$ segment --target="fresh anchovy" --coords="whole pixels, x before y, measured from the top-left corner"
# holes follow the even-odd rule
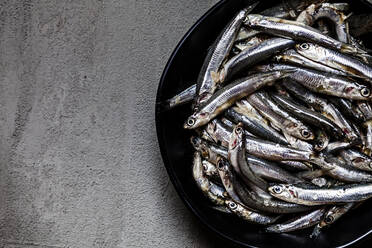
[[[224,187],[228,194],[232,199],[238,203],[242,203],[238,196],[235,192],[234,187],[235,180],[235,176],[232,168],[228,161],[221,157],[219,157],[217,162],[218,172],[219,175]]]
[[[192,85],[183,91],[171,98],[166,101],[166,107],[169,108],[173,108],[177,106],[191,102],[194,98],[196,93],[196,84],[194,84]]]
[[[231,164],[237,173],[243,176],[250,182],[262,189],[267,189],[267,182],[261,178],[257,177],[257,176],[247,162],[246,153],[246,138],[243,126],[240,122],[233,130],[231,136],[229,144],[228,155],[229,160]],[[241,169],[244,166],[245,173],[243,175]]]
[[[271,38],[260,43],[256,45],[246,49],[226,62],[223,66],[219,73],[220,75],[220,82],[224,82],[230,79],[239,72],[266,59],[270,57],[275,53],[293,46],[295,45],[295,42],[292,40],[280,38]]]
[[[214,142],[223,146],[224,147],[228,147],[229,142],[232,129],[228,127],[220,121],[215,119],[208,123],[206,129],[205,129],[209,136],[210,137],[212,138]]]
[[[227,214],[232,214],[232,213],[226,206],[222,206],[216,205],[218,206],[210,206],[210,208],[219,212]]]
[[[271,96],[279,105],[285,109],[294,116],[306,122],[315,126],[320,126],[336,136],[337,137],[343,137],[343,131],[334,123],[330,120],[319,113],[311,110],[296,103],[292,100],[284,96],[277,94],[272,94]]]
[[[316,29],[298,22],[273,17],[269,17],[255,14],[249,14],[244,21],[244,24],[252,28],[275,35],[282,36],[280,37],[290,38],[301,41],[310,41],[316,43],[336,49],[345,53],[353,54],[358,53],[364,54],[365,52],[360,50],[345,43],[336,40],[330,37],[323,34],[318,30]]]
[[[365,139],[365,147],[368,151],[368,152],[371,157],[372,145],[372,121],[370,120],[371,121],[367,121],[363,124],[366,128]]]
[[[263,191],[257,193],[255,190],[249,189],[244,186],[237,180],[236,185],[236,191],[242,201],[243,201],[244,205],[250,208],[269,213],[283,214],[286,213],[297,213],[307,211],[310,209],[308,206],[304,206],[283,201],[275,199],[268,194]]]
[[[319,223],[321,220],[326,210],[325,208],[320,208],[322,209],[315,210],[305,215],[297,217],[288,221],[284,223],[274,225],[270,226],[265,229],[268,232],[281,233],[285,232],[289,232],[307,228],[315,225]]]
[[[298,53],[293,49],[290,49],[278,55],[274,56],[274,60],[277,62],[283,62],[301,66],[302,67],[304,67],[320,71],[337,75],[343,75],[343,76],[347,75],[347,74],[343,72],[324,65],[320,63],[318,63],[303,56]]]
[[[294,136],[295,137],[304,140],[311,140],[315,138],[310,128],[297,119],[294,118],[284,110],[277,106],[265,93],[259,92],[255,93],[250,95],[247,99],[249,103],[253,106],[277,128],[282,130],[284,132]]]
[[[372,159],[364,154],[356,150],[352,149],[347,149],[349,150],[342,150],[340,153],[340,154],[345,161],[350,165],[355,168],[366,171],[372,171]]]
[[[216,179],[219,178],[218,170],[217,169],[215,165],[210,162],[206,161],[208,160],[203,160],[202,163],[205,175],[210,178]]]
[[[370,33],[372,29],[372,14],[362,14],[358,15],[354,15],[349,18],[348,21],[350,28],[350,32],[352,36],[358,37],[365,34]]]
[[[300,150],[309,151],[313,151],[314,148],[313,145],[305,141],[292,136],[285,132],[283,133],[286,138],[288,142],[292,147]]]
[[[360,100],[367,100],[372,98],[371,92],[369,87],[362,85],[351,79],[319,72],[313,70],[287,65],[273,64],[254,67],[259,71],[274,71],[286,69],[295,71],[288,75],[288,77],[298,82],[309,90],[329,95],[336,96],[349,99]]]
[[[372,174],[354,169],[346,164],[344,164],[340,161],[334,158],[330,157],[326,159],[322,158],[324,157],[320,157],[318,158],[314,158],[312,161],[322,169],[326,171],[327,175],[345,182],[372,182]]]
[[[355,203],[349,203],[347,204],[334,206],[325,213],[322,219],[315,227],[310,237],[317,237],[320,233],[321,229],[333,223],[346,213],[356,205]]]
[[[229,109],[224,113],[227,117],[232,119],[236,122],[242,122],[244,126],[245,129],[253,133],[253,134],[270,141],[279,143],[285,145],[289,143],[276,131],[266,124],[261,122],[258,120],[254,118],[250,118],[250,116],[244,115],[239,108],[234,107]]]
[[[319,152],[322,151],[328,147],[329,142],[330,138],[323,130],[320,129],[316,131],[314,142],[314,149]]]
[[[334,122],[338,127],[342,129],[343,132],[348,139],[353,141],[359,139],[359,136],[355,132],[350,123],[340,112],[334,105],[330,103],[325,99],[310,92],[306,90],[301,86],[297,83],[290,80],[286,80],[282,85],[284,87],[291,93],[299,99],[304,102],[308,104],[318,111],[324,116],[328,118]]]
[[[322,4],[317,6],[315,4],[311,5],[299,15],[296,21],[311,26],[319,19],[327,19],[331,21],[334,25],[338,40],[345,43],[348,43],[348,25],[345,21],[348,17],[343,14],[343,12],[338,9],[337,10],[337,6],[333,6],[329,4]]]
[[[365,200],[372,197],[372,184],[356,185],[348,185],[340,186],[329,188],[314,188],[307,186],[305,187],[297,185],[289,184],[275,184],[277,185],[270,186],[268,190],[269,190],[270,194],[277,198],[290,202],[305,205],[311,206],[336,203],[341,203],[356,202]]]
[[[371,80],[372,76],[372,68],[367,65],[359,60],[347,55],[341,53],[337,51],[333,50],[311,43],[296,44],[296,49],[298,53],[307,58],[335,69],[344,71],[351,75],[365,78]]]
[[[242,22],[246,16],[256,5],[255,4],[245,9],[241,10],[233,19],[224,29],[210,49],[206,57],[202,68],[199,74],[197,81],[197,87],[196,91],[197,95],[196,102],[196,107],[205,102],[209,99],[217,88],[218,80],[218,71],[221,65],[226,58],[229,54],[229,52],[233,46],[233,43],[237,35]]]
[[[295,175],[299,178],[300,178],[308,180],[313,180],[313,179],[321,177],[325,175],[325,171],[323,170],[321,170],[317,169],[319,170],[310,171],[306,171],[300,172]]]
[[[272,83],[276,80],[283,78],[289,75],[293,71],[289,70],[284,70],[282,71],[278,71],[262,73],[249,76],[245,78],[237,80],[225,87],[221,89],[212,96],[199,110],[195,112],[189,117],[184,125],[184,128],[189,129],[193,129],[206,124],[214,118],[223,111],[230,107],[235,101],[240,99],[256,91],[260,88],[268,84]]]
[[[207,197],[209,199],[214,203],[218,205],[223,205],[226,198],[226,194],[225,190],[210,181],[205,175],[203,168],[201,156],[198,152],[195,152],[193,166],[193,176],[196,183],[199,188]]]
[[[244,207],[244,206],[233,200],[225,200],[225,204],[229,209],[230,211],[234,213],[241,218],[249,222],[260,224],[264,225],[271,224],[277,221],[280,216],[271,216],[252,211]]]

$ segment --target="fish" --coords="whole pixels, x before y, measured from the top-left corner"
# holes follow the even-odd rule
[[[365,54],[365,52],[355,47],[349,45],[345,43],[334,39],[321,33],[320,31],[316,29],[299,22],[273,17],[269,17],[256,14],[248,14],[244,20],[244,24],[250,28],[265,32],[270,34],[275,35],[286,38],[290,38],[299,41],[309,41],[338,50],[344,53],[353,54]]]
[[[249,76],[235,81],[219,90],[198,110],[193,113],[187,120],[184,125],[184,129],[194,129],[198,127],[202,126],[206,124],[232,105],[234,104],[234,102],[256,91],[262,87],[266,85],[274,83],[276,79],[277,80],[288,76],[293,70],[284,70],[280,71],[276,71],[260,73]]]
[[[272,225],[265,228],[266,232],[278,233],[289,232],[307,228],[318,224],[321,220],[326,211],[325,207],[320,209],[314,210],[309,213],[294,218],[287,221],[283,223]]]
[[[359,150],[351,149],[345,149],[341,151],[340,150],[340,154],[345,161],[354,168],[366,171],[368,171],[372,172],[372,158],[371,158],[363,153],[358,151]]]
[[[372,196],[372,184],[355,184],[331,187],[332,188],[320,188],[314,187],[289,184],[276,184],[269,187],[268,190],[271,195],[277,198],[285,201],[299,204],[303,205],[312,206],[328,204],[342,203],[357,202],[362,201],[368,199]]]
[[[372,80],[372,67],[351,56],[346,55],[340,52],[330,49],[311,43],[302,43],[295,46],[297,52],[303,56],[309,59],[327,66],[331,67],[335,69],[344,71],[353,76],[365,78],[367,80]]]
[[[171,108],[192,102],[195,96],[196,92],[196,84],[194,84],[184,90],[173,97],[169,99],[167,99],[165,104],[167,108],[171,109]]]

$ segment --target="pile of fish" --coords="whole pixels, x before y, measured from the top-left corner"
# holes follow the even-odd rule
[[[226,26],[209,50],[196,83],[167,101],[168,109],[186,103],[191,105],[193,113],[184,124],[185,129],[195,130],[191,142],[195,149],[192,171],[196,184],[212,203],[215,210],[238,216],[249,222],[263,225],[266,231],[280,233],[315,227],[311,237],[316,237],[322,228],[328,226],[372,196],[372,107],[371,103],[372,69],[372,58],[358,37],[372,31],[368,26],[365,30],[361,27],[363,16],[351,14],[349,3],[329,3],[317,0],[290,0],[256,14],[252,14],[257,4],[253,4],[240,11]],[[363,18],[371,18],[366,14]]]

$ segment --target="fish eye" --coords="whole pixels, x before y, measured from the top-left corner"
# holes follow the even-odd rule
[[[272,188],[274,193],[279,194],[283,191],[283,188],[281,186],[277,185],[276,186],[272,186],[274,187]]]
[[[299,47],[301,48],[299,49],[306,50],[310,48],[310,45],[307,43],[302,43]]]
[[[332,223],[334,220],[333,216],[329,215],[331,216],[327,216],[325,219],[325,222],[328,224]]]
[[[322,148],[324,146],[324,142],[322,141],[318,141],[317,144],[318,147]]]
[[[198,138],[194,136],[194,137],[191,138],[191,141],[193,145],[197,146],[198,144]]]
[[[304,129],[301,131],[301,135],[305,138],[311,137],[310,136],[311,134],[308,130]]]
[[[219,169],[223,169],[224,165],[223,161],[221,158],[218,162],[218,167]]]
[[[365,87],[361,89],[360,92],[363,97],[369,97],[371,92],[370,91],[367,87]]]
[[[238,134],[242,134],[243,132],[243,131],[242,127],[238,126],[240,127],[236,127],[236,133]]]
[[[195,118],[191,117],[189,117],[187,121],[187,125],[189,126],[193,126],[195,123]]]
[[[233,210],[237,208],[237,204],[233,202],[229,202],[229,204],[228,204],[231,209]]]

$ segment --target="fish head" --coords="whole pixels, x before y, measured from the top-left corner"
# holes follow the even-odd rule
[[[249,26],[253,25],[257,25],[262,20],[262,16],[257,14],[251,14],[247,15],[244,21],[245,25]]]
[[[186,129],[194,129],[207,123],[208,119],[208,114],[200,111],[191,115],[185,122],[183,127]]]
[[[225,201],[225,205],[233,212],[235,212],[238,208],[238,204],[234,201],[230,199],[226,199]]]
[[[242,123],[238,123],[234,128],[231,134],[229,145],[229,149],[232,150],[236,149],[237,148],[242,148],[244,145],[245,132],[243,128],[243,124]]]
[[[320,151],[324,150],[328,145],[329,143],[329,138],[323,131],[319,131],[317,134],[316,141],[315,139],[314,149],[319,152]]]
[[[289,134],[299,139],[304,140],[313,140],[314,138],[315,137],[313,132],[307,127],[301,123],[291,122],[291,121],[286,124],[285,123],[285,128],[288,134]]]
[[[274,184],[268,188],[269,193],[275,197],[283,200],[290,199],[295,199],[297,195],[295,190],[292,187],[294,186],[287,184]]]
[[[310,43],[300,43],[302,44],[298,44],[294,47],[296,47],[296,51],[301,55],[313,60],[319,60],[319,58],[325,51],[323,48],[316,44]]]

